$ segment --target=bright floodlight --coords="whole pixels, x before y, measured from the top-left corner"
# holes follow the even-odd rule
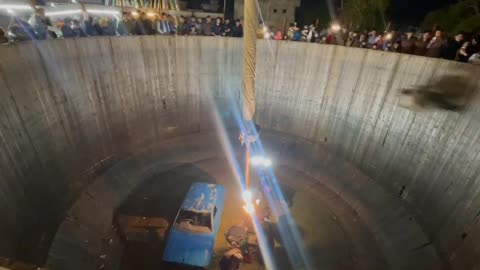
[[[247,204],[243,206],[244,210],[249,214],[253,214],[255,211],[255,209],[252,203],[247,203]]]
[[[135,17],[139,16],[139,13],[137,11],[133,11],[132,10],[131,15]]]
[[[251,202],[253,196],[252,195],[251,191],[247,190],[245,190],[244,192],[243,190],[242,197],[243,199],[247,204]]]
[[[331,26],[331,30],[334,32],[337,32],[341,30],[341,26],[340,25],[335,23],[336,24],[332,24]]]
[[[156,14],[153,12],[148,12],[147,15],[149,17],[154,17]]]
[[[261,156],[253,156],[251,159],[251,163],[253,166],[257,166],[262,164],[263,162],[263,157]]]
[[[265,167],[270,167],[272,165],[272,161],[268,158],[266,158],[263,160],[263,164],[261,164]]]
[[[254,166],[270,167],[272,165],[272,161],[268,158],[261,156],[253,156],[251,159],[251,164]]]
[[[8,13],[8,9],[15,10],[30,10],[33,8],[29,5],[19,4],[0,4],[0,9],[6,9]]]

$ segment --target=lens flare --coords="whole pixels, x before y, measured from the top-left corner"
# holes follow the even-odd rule
[[[243,208],[248,214],[253,215],[255,212],[255,208],[253,204],[251,203],[246,203],[243,207]]]
[[[263,162],[263,157],[259,156],[253,156],[251,159],[251,165],[256,166],[258,166],[262,164]]]
[[[252,200],[252,196],[253,198],[251,191],[247,190],[246,190],[242,192],[242,197],[245,203],[247,203],[247,204],[251,202]]]

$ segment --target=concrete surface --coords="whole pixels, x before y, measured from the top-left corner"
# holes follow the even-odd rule
[[[239,100],[241,81],[241,40],[200,37],[114,37],[48,41],[0,47],[0,137],[2,142],[0,150],[0,255],[40,264],[45,262],[49,253],[52,265],[70,260],[91,269],[98,266],[98,256],[107,249],[115,258],[121,256],[121,247],[110,233],[113,211],[150,173],[171,170],[177,163],[194,162],[215,154],[217,142],[205,143],[210,149],[185,142],[175,143],[176,137],[210,132],[214,126],[213,104],[217,105],[219,117],[228,127],[235,124],[230,104]],[[412,56],[324,45],[285,42],[267,43],[260,41],[257,57],[257,120],[264,130],[274,130],[311,143],[310,149],[317,151],[305,159],[294,159],[288,162],[313,175],[328,172],[324,185],[356,212],[375,239],[390,269],[476,269],[480,267],[480,192],[478,95],[473,98],[466,110],[460,113],[435,110],[416,112],[397,107],[399,89],[429,82],[448,74],[463,76],[467,87],[479,91],[478,67],[458,63]],[[163,141],[175,150],[164,156],[160,168],[152,164],[146,170],[139,161],[124,167],[107,189],[103,180],[125,159],[153,149],[160,149]],[[346,160],[362,171],[352,175],[343,175],[344,166],[353,168]],[[321,166],[331,164],[324,157],[335,158],[341,167]],[[93,220],[88,212],[93,209],[99,212]],[[102,196],[101,204],[96,198],[95,191]],[[275,141],[280,133],[276,133],[268,140]],[[181,157],[182,146],[186,156]],[[111,269],[118,267],[112,261]]]

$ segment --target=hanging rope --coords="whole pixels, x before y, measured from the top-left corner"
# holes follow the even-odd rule
[[[244,24],[244,45],[243,68],[243,117],[245,121],[252,121],[255,113],[255,81],[256,59],[256,32],[258,20],[256,0],[245,0],[244,13],[245,11]]]

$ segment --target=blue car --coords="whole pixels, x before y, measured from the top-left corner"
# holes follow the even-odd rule
[[[213,253],[214,245],[216,236],[219,230],[224,203],[225,191],[223,186],[209,183],[192,183],[172,226],[169,233],[163,257],[164,261],[199,267],[207,267],[210,263]]]

